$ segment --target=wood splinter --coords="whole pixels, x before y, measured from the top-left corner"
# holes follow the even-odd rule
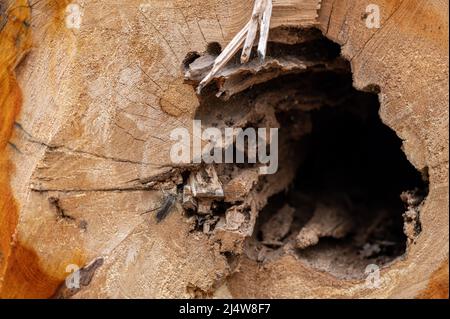
[[[251,51],[255,41],[259,26],[260,33],[257,52],[259,57],[262,61],[265,59],[270,26],[270,22],[272,13],[272,0],[255,0],[254,7],[250,21],[243,28],[231,41],[222,52],[215,60],[214,64],[211,70],[200,83],[197,89],[197,93],[200,94],[203,88],[210,83],[214,77],[231,59],[239,50],[243,44],[243,48],[241,58],[241,63],[247,63],[249,60],[251,55]]]

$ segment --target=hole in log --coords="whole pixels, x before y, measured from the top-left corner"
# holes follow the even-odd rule
[[[426,194],[426,186],[420,174],[408,161],[401,149],[401,141],[391,129],[383,124],[378,114],[379,105],[376,95],[352,90],[342,104],[336,107],[325,107],[311,111],[311,132],[292,146],[299,149],[303,156],[294,181],[287,190],[272,197],[260,214],[256,231],[256,240],[266,246],[267,257],[277,256],[279,247],[288,247],[294,251],[299,259],[317,268],[345,278],[363,277],[365,267],[369,264],[385,265],[405,253],[408,238],[404,231],[408,228],[403,217],[408,196],[419,199],[416,206],[421,202]],[[278,113],[277,117],[281,125],[280,135],[286,130],[291,130],[298,116],[295,112]],[[276,238],[276,226],[284,223],[279,215],[290,224],[289,230]],[[408,234],[412,239],[420,233],[420,225],[418,221],[412,234]],[[327,75],[330,85],[336,79],[331,75]],[[287,206],[293,209],[291,214],[285,213]],[[351,77],[344,80],[351,84]],[[405,190],[416,190],[410,193]]]
[[[202,231],[210,235],[218,243],[224,256],[234,256],[233,269],[237,268],[236,256],[244,254],[262,263],[290,254],[313,268],[328,272],[339,278],[348,279],[363,278],[367,264],[388,265],[403,254],[421,232],[420,209],[427,194],[427,177],[423,176],[410,164],[402,150],[402,142],[391,129],[383,124],[378,114],[379,104],[376,94],[381,90],[375,85],[370,85],[364,93],[352,87],[352,75],[349,63],[341,57],[339,46],[326,39],[316,29],[296,30],[280,28],[275,31],[277,38],[290,40],[283,42],[269,42],[267,61],[252,60],[247,64],[241,65],[237,58],[229,63],[203,91],[196,117],[204,128],[279,128],[278,171],[272,175],[259,175],[259,163],[233,164],[213,164],[225,196],[208,200],[206,209],[204,203],[194,231]],[[206,52],[184,64],[186,81],[195,86],[210,69],[217,52],[211,53],[210,46]]]

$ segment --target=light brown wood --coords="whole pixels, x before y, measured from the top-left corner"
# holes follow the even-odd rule
[[[228,212],[226,223],[216,227],[222,247],[206,232],[192,232],[193,221],[184,214],[180,205],[160,224],[145,213],[163,203],[166,190],[180,183],[181,169],[170,162],[170,131],[180,126],[192,129],[192,119],[200,104],[192,85],[184,82],[183,61],[189,52],[204,52],[208,43],[217,42],[224,48],[250,19],[254,2],[238,0],[137,0],[121,1],[91,0],[79,1],[47,0],[36,1],[29,12],[32,47],[14,53],[21,64],[0,59],[0,73],[16,78],[23,98],[20,112],[13,121],[1,118],[12,130],[8,146],[0,150],[10,160],[9,176],[1,177],[1,189],[9,189],[13,196],[0,197],[1,214],[0,297],[50,297],[57,293],[63,297],[86,298],[186,297],[213,296],[241,298],[256,297],[323,298],[387,298],[442,297],[448,289],[448,264],[448,1],[377,0],[381,13],[381,29],[370,29],[365,26],[366,0],[273,0],[270,41],[289,42],[288,36],[282,39],[273,30],[279,26],[316,27],[329,39],[341,45],[343,56],[351,62],[354,86],[362,91],[378,87],[382,119],[403,141],[403,147],[409,161],[420,171],[428,171],[430,182],[429,194],[421,211],[422,232],[403,258],[382,269],[383,284],[380,289],[368,289],[364,280],[344,280],[311,268],[288,254],[261,267],[258,262],[241,254],[238,267],[223,254],[228,249],[243,250],[243,236],[238,230],[247,218],[238,210]],[[100,258],[102,262],[89,277],[88,283],[75,293],[60,290],[72,264],[84,269]],[[254,172],[247,172],[248,185],[237,179],[230,186],[248,191],[253,185]],[[12,19],[3,26],[0,18],[0,47],[3,52]],[[2,18],[15,11],[3,10],[22,1],[0,1]],[[14,95],[10,94],[0,101],[0,112],[4,113]],[[233,201],[239,196],[228,194],[225,186],[225,197]],[[25,50],[29,54],[23,59],[19,58]]]

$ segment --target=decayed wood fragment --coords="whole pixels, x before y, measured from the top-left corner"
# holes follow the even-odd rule
[[[182,207],[186,210],[189,211],[194,211],[197,209],[198,205],[198,204],[197,200],[193,197],[192,190],[190,185],[185,185],[183,189]]]
[[[211,214],[211,207],[213,200],[224,198],[224,193],[223,188],[216,171],[213,165],[209,165],[191,174],[188,181],[189,186],[184,191],[184,205],[188,207],[195,208],[197,213],[205,215]]]
[[[265,245],[274,246],[282,246],[282,239],[288,234],[291,227],[294,217],[295,209],[289,206],[290,205],[285,205],[268,220],[261,228],[263,243]]]
[[[310,71],[320,71],[331,70],[337,72],[346,68],[343,59],[338,59],[331,61],[323,60],[313,61],[299,57],[286,56],[284,57],[274,57],[266,58],[265,61],[253,60],[244,65],[230,64],[215,74],[211,80],[216,82],[219,89],[216,96],[226,100],[232,96],[245,90],[255,85],[266,82],[281,75],[294,74]],[[205,65],[211,60],[206,54],[205,58],[202,57],[193,62],[185,72],[185,79],[195,82],[204,75]]]
[[[297,236],[296,241],[297,248],[303,249],[317,244],[321,237],[331,237],[337,239],[345,237],[354,227],[354,222],[349,212],[349,208],[342,204],[337,204],[331,205],[320,203],[317,206],[311,219],[301,230]]]
[[[213,165],[209,165],[190,175],[189,182],[190,187],[192,192],[192,196],[196,198],[222,198],[224,195],[222,186],[220,181],[218,178],[217,173]]]
[[[230,203],[234,203],[238,201],[244,201],[247,197],[259,178],[258,169],[247,169],[245,170],[241,170],[234,174],[229,182],[224,185],[224,200]]]

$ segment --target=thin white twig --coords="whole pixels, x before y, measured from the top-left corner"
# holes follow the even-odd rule
[[[273,3],[272,5],[272,0],[266,0],[266,6],[263,15],[262,22],[260,28],[260,36],[258,46],[258,54],[259,58],[263,61],[265,59],[267,47],[268,38],[269,34],[271,17],[272,13]]]
[[[202,89],[207,85],[220,70],[224,66],[225,66],[236,53],[244,42],[247,33],[250,26],[250,22],[248,22],[246,26],[237,34],[229,44],[216,59],[214,64],[211,70],[208,74],[200,83],[197,89],[197,93],[200,94]]]
[[[254,6],[251,19],[246,25],[232,40],[215,60],[214,64],[211,70],[203,79],[199,84],[197,89],[197,93],[200,94],[203,88],[211,82],[214,77],[232,58],[239,50],[239,48],[244,44],[241,57],[241,63],[246,63],[250,60],[251,53],[259,27],[260,31],[260,34],[258,46],[258,55],[263,61],[265,58],[272,11],[272,0],[255,0]]]
[[[255,4],[250,22],[250,25],[244,45],[241,57],[241,63],[247,63],[249,60],[251,55],[251,51],[254,43],[262,15],[266,1],[267,0],[255,0]]]

